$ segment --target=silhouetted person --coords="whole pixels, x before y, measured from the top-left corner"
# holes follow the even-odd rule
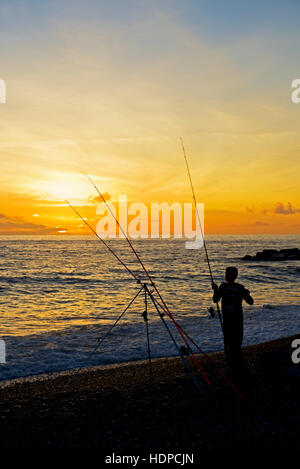
[[[241,347],[243,339],[243,314],[242,303],[244,299],[248,304],[253,305],[254,301],[250,295],[250,291],[240,284],[235,282],[238,275],[238,269],[235,267],[226,267],[225,278],[226,282],[223,283],[218,287],[215,283],[211,284],[214,291],[213,300],[216,303],[221,300],[222,304],[223,327],[224,341],[224,347],[227,361],[232,373],[234,380],[239,382],[244,381],[247,377],[247,369]]]

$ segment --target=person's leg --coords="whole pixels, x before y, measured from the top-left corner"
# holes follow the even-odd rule
[[[241,383],[247,379],[247,368],[244,357],[241,347],[243,338],[243,322],[242,317],[238,317],[234,323],[230,323],[228,322],[224,324],[224,348],[228,365],[231,372],[232,377],[233,381],[237,383]]]
[[[248,369],[244,356],[242,349],[243,335],[244,328],[243,321],[243,315],[241,315],[240,318],[238,325],[239,333],[238,331],[239,341],[239,351],[238,356],[239,364],[243,378],[244,380],[248,380]]]
[[[237,322],[236,335],[235,334],[236,339],[234,349],[234,377],[235,381],[239,387],[243,390],[248,387],[249,381],[249,374],[247,366],[242,349],[243,333],[243,319]]]
[[[224,349],[228,366],[231,372],[233,372],[234,366],[234,336],[232,326],[227,320],[227,322],[225,321],[223,325],[224,343]]]

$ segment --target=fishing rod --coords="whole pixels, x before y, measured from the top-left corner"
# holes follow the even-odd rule
[[[144,291],[144,302],[145,308],[143,313],[142,316],[144,320],[146,326],[146,330],[147,346],[148,358],[150,374],[151,381],[153,382],[153,374],[151,357],[150,342],[149,324],[148,317],[148,312],[147,289],[146,285],[143,285]]]
[[[137,277],[135,273],[128,267],[126,265],[117,255],[103,239],[81,215],[70,203],[68,200],[65,200],[69,206],[80,218],[89,228],[105,246],[110,252],[126,269],[130,274],[134,277],[138,284],[141,284],[144,289],[146,284],[142,284],[141,280]],[[196,363],[207,383],[207,384],[211,385],[211,384],[206,375],[201,365],[198,361],[194,354],[193,355]],[[183,339],[189,348],[189,345],[186,340],[182,333],[179,329],[180,326],[178,324],[178,329]],[[152,286],[156,287],[155,286],[153,281],[151,281]],[[174,318],[173,320],[176,326],[177,323]],[[184,365],[186,366],[186,362],[183,358]],[[148,278],[152,280],[149,274],[148,273]],[[171,313],[167,313],[171,318]],[[198,390],[199,385],[195,386]],[[106,202],[102,195],[102,199]],[[140,263],[143,265],[141,260]],[[193,377],[193,382],[195,379]],[[174,342],[174,337],[173,340]]]
[[[208,385],[212,384],[206,375],[200,363],[194,354],[186,338],[205,356],[207,355],[195,342],[181,326],[177,322],[169,310],[169,309],[150,275],[128,237],[125,233],[119,222],[110,208],[102,194],[100,192],[98,188],[87,174],[83,173],[90,181],[95,188],[112,215],[123,234],[146,274],[152,286],[162,302],[162,306],[155,297],[156,303],[163,309],[173,322],[181,336],[191,353],[196,364]],[[96,236],[106,247],[113,255],[126,269],[135,279],[141,285],[141,280],[137,276],[114,252],[109,246],[71,204],[66,200],[67,203],[70,207],[90,229]],[[241,398],[243,397],[236,387],[231,382],[221,371],[217,371],[223,378]],[[181,358],[183,358],[184,365],[185,363],[184,356],[180,353]]]
[[[211,386],[212,384],[206,374],[201,364],[193,352],[187,339],[207,358],[208,356],[180,325],[178,324],[161,295],[157,287],[152,278],[123,228],[120,224],[114,213],[97,186],[88,174],[84,173],[95,189],[113,217],[126,240],[139,262],[148,278],[151,284],[161,301],[162,305],[155,298],[155,300],[166,313],[173,322],[186,345],[190,351],[195,363],[199,369],[207,384]],[[200,217],[197,206],[195,194],[186,156],[184,149],[184,153],[187,165],[190,180],[192,187],[193,195],[197,213],[199,225],[200,226],[209,268],[211,278],[213,284],[213,277],[208,254]],[[244,398],[244,397],[231,381],[226,377],[222,371],[217,370],[218,374],[223,378],[240,398]],[[218,315],[223,332],[223,324],[221,314],[218,303],[217,302]]]
[[[151,276],[140,257],[123,228],[120,224],[114,213],[111,209],[109,205],[101,192],[89,175],[83,172],[83,173],[88,179],[91,183],[99,195],[101,199],[105,204],[118,226],[130,247],[145,273],[152,286],[159,297],[161,301],[164,306],[165,311],[174,324],[177,330],[181,336],[186,345],[191,351],[192,356],[197,366],[201,372],[204,378],[208,385],[212,385],[210,381],[206,375],[199,361],[193,352],[189,345],[187,340],[192,340],[187,333],[183,333],[181,326],[177,322],[168,307]]]
[[[214,284],[213,275],[212,271],[206,243],[205,239],[202,225],[198,208],[195,194],[194,187],[191,176],[190,170],[186,153],[182,137],[180,139],[187,170],[188,175],[191,187],[193,199],[199,225],[204,248],[205,252],[206,260],[208,266],[212,287]],[[222,332],[224,332],[223,328],[223,324],[222,317],[218,302],[216,302],[218,316],[222,330]]]
[[[86,219],[82,217],[80,213],[72,206],[68,200],[64,200],[69,206],[77,215],[89,228],[96,236],[105,246],[110,252],[124,267],[135,279],[138,283],[141,283],[141,281],[133,271],[124,263],[114,251],[110,248],[109,244],[105,242],[103,238],[101,238],[98,234],[87,221]]]
[[[216,371],[232,389],[241,399],[244,399],[245,397],[238,389],[227,377],[221,370],[217,369]],[[214,361],[211,356],[204,351],[203,350],[191,337],[190,339],[191,343],[195,346],[200,353],[204,355],[205,358],[211,362],[215,362]],[[163,306],[160,304],[156,298],[152,296],[152,301],[154,301],[158,307],[159,307],[164,310]],[[185,332],[184,330],[181,326],[181,328],[184,334]],[[190,348],[189,346],[189,350],[191,350]]]
[[[183,354],[172,334],[169,327],[164,318],[164,313],[161,313],[157,304],[157,302],[152,292],[151,293],[146,285],[146,289],[149,296],[152,302],[168,333],[184,364],[188,373],[189,373],[193,381],[195,386],[200,394],[201,395],[203,395],[203,392],[201,388],[192,371],[191,367],[188,363]]]

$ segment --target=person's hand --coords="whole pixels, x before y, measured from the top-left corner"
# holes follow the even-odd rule
[[[245,295],[249,296],[250,294],[250,290],[246,289],[245,290]]]
[[[216,292],[218,289],[218,285],[213,282],[212,283],[212,289]]]

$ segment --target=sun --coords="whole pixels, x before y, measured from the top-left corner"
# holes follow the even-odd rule
[[[50,182],[49,180],[49,185],[45,188],[48,195],[50,199],[55,200],[76,199],[84,197],[84,193],[78,184],[74,182],[66,181],[56,181]]]
[[[43,180],[35,181],[34,185],[31,189],[36,193],[37,193],[45,199],[51,202],[61,202],[66,200],[73,201],[87,201],[90,196],[92,192],[91,188],[83,178],[77,175],[69,176],[70,175],[63,176],[59,174],[55,177],[43,178]]]

